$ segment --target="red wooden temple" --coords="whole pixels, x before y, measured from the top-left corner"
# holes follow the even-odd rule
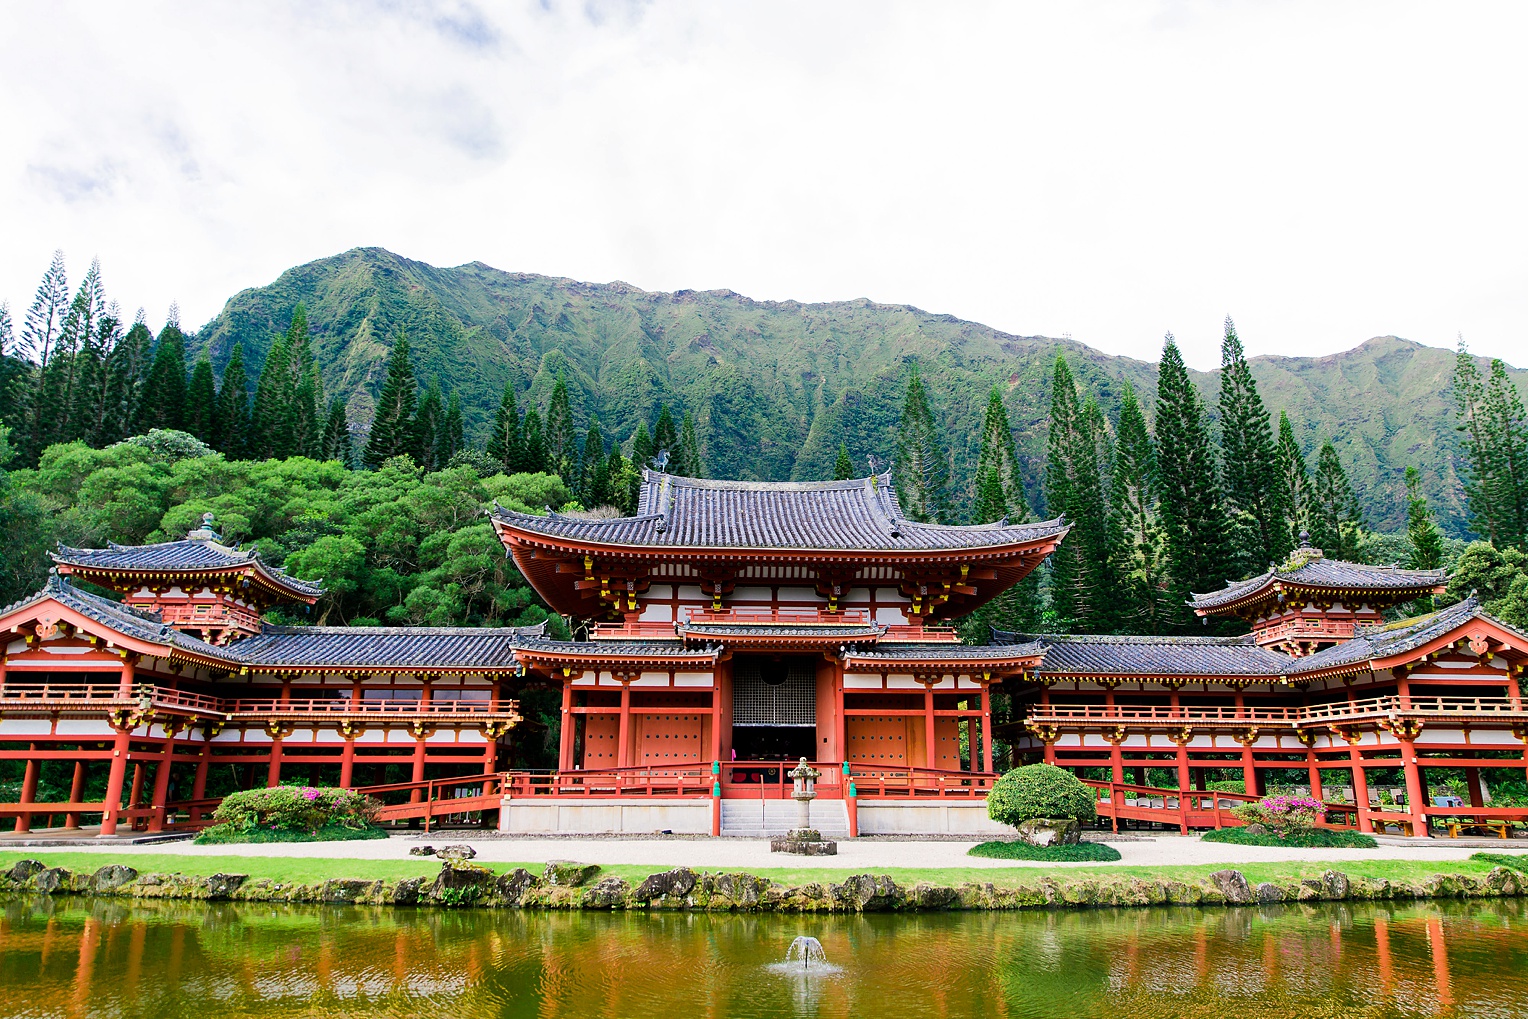
[[[1527,767],[1528,718],[1519,690],[1528,637],[1485,614],[1473,599],[1415,619],[1386,623],[1384,610],[1441,589],[1443,574],[1336,562],[1307,547],[1281,568],[1194,599],[1200,614],[1244,619],[1253,632],[1233,639],[994,633],[989,645],[962,644],[950,624],[1020,581],[1065,539],[1063,521],[954,527],[905,520],[887,475],[827,484],[700,481],[647,472],[635,516],[608,519],[494,510],[492,521],[517,567],[580,639],[551,640],[543,629],[276,627],[261,618],[273,605],[315,603],[323,591],[222,543],[209,522],[177,543],[57,551],[56,573],[42,591],[0,611],[0,758],[27,762],[19,794],[0,808],[16,829],[169,830],[206,823],[208,770],[229,768],[242,787],[324,779],[378,794],[389,820],[495,815],[503,830],[764,833],[790,826],[788,765],[805,756],[824,772],[812,822],[827,832],[991,832],[983,803],[998,761],[1045,760],[1090,772],[1106,817],[1192,828],[1236,823],[1228,809],[1283,773],[1328,800],[1331,821],[1419,834],[1475,821],[1491,832],[1527,813],[1490,806],[1483,769]],[[545,772],[506,770],[524,689],[548,686],[562,697],[557,767]],[[72,773],[67,799],[38,800],[39,773]],[[1207,771],[1243,775],[1242,794],[1208,790]],[[1005,725],[993,724],[994,694],[1011,706]],[[1465,776],[1457,803],[1439,776]],[[121,601],[88,592],[78,581],[116,592]]]

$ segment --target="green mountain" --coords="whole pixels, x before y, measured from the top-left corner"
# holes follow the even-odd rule
[[[479,262],[442,269],[375,248],[361,248],[287,270],[272,284],[239,292],[197,335],[188,356],[209,347],[220,371],[237,341],[257,368],[299,302],[305,304],[327,394],[344,394],[354,423],[368,425],[393,336],[408,332],[418,377],[460,392],[469,439],[485,430],[507,379],[544,408],[559,374],[566,377],[581,428],[597,413],[605,435],[627,438],[665,402],[695,414],[708,473],[718,477],[770,480],[828,478],[841,440],[862,467],[870,455],[890,459],[908,363],[919,362],[952,450],[953,476],[969,486],[986,396],[993,383],[1003,386],[1036,510],[1047,422],[1047,382],[1056,353],[1064,351],[1083,386],[1116,412],[1124,381],[1130,381],[1149,408],[1155,396],[1155,364],[1108,355],[1071,340],[1009,334],[948,315],[862,300],[812,304],[755,301],[727,290],[650,293],[623,283],[597,284],[498,270]],[[1463,504],[1449,386],[1453,352],[1380,336],[1344,353],[1317,358],[1257,357],[1251,365],[1270,410],[1287,410],[1309,452],[1330,435],[1344,456],[1371,526],[1393,531],[1404,525],[1402,474],[1408,465],[1420,466],[1440,521],[1450,533],[1463,534]],[[1194,373],[1209,405],[1216,403],[1217,373]]]

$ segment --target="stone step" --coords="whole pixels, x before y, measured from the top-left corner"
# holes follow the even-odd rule
[[[766,837],[784,834],[797,826],[798,808],[796,802],[789,800],[766,800],[724,799],[722,803],[721,829],[724,836]],[[848,837],[847,811],[843,800],[813,800],[810,813],[811,825],[827,837]]]

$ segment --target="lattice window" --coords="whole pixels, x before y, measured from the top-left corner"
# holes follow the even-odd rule
[[[758,658],[740,657],[735,660],[732,721],[733,726],[808,727],[815,726],[815,676],[811,660],[787,659],[777,662]]]

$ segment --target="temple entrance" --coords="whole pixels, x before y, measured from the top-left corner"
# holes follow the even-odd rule
[[[734,660],[732,711],[732,745],[738,761],[757,760],[782,761],[800,758],[815,759],[816,707],[815,661],[809,656],[738,655]]]

